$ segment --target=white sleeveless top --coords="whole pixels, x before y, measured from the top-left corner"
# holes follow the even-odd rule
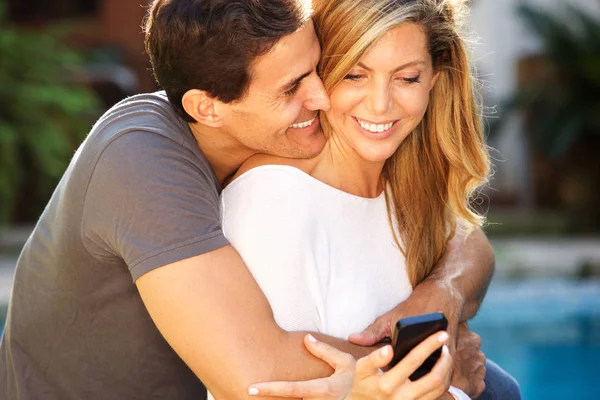
[[[361,332],[377,318],[407,298],[412,290],[406,270],[405,259],[395,244],[388,220],[384,194],[372,199],[359,197],[336,189],[291,166],[267,165],[252,169],[241,176],[224,189],[221,196],[223,232],[243,259],[272,306],[276,322],[287,331],[302,330],[315,331],[347,340],[349,334]]]
[[[406,299],[413,292],[406,270],[405,259],[395,242],[388,218],[384,193],[373,199],[356,196],[336,189],[291,166],[277,165],[266,165],[257,167],[243,174],[224,189],[221,195],[222,226],[225,236],[239,253],[269,301],[279,326],[288,331],[313,331],[343,339],[354,333],[360,333],[376,319]]]

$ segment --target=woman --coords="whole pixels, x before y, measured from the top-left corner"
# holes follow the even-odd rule
[[[474,191],[488,179],[488,161],[464,43],[459,34],[459,16],[464,10],[464,1],[426,0],[323,0],[315,3],[315,24],[322,43],[321,75],[331,99],[331,109],[319,116],[328,141],[322,153],[311,160],[291,160],[265,156],[254,157],[244,165],[233,182],[222,193],[223,230],[242,257],[269,300],[278,324],[285,329],[315,331],[342,338],[366,328],[374,319],[408,297],[413,287],[426,277],[442,255],[449,240],[456,235],[466,235],[484,221],[468,205]],[[440,382],[394,380],[393,395],[380,393],[372,379],[389,379],[407,366],[402,363],[383,375],[358,373],[355,381],[350,397],[366,392],[373,398],[438,398]],[[448,376],[450,356],[445,352],[438,366]],[[386,357],[375,351],[370,360],[383,366]],[[421,345],[425,348],[436,339],[430,338]]]

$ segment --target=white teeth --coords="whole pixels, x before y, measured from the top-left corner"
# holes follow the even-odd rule
[[[363,128],[373,133],[380,133],[388,130],[392,127],[394,123],[392,122],[385,124],[371,124],[364,122],[361,120],[357,118],[357,120],[361,126]]]
[[[299,129],[307,127],[313,124],[316,119],[316,117],[312,119],[311,120],[295,124],[291,125],[290,128]]]

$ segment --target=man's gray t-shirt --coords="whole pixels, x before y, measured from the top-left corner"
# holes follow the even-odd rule
[[[75,155],[23,250],[18,262],[5,330],[0,349],[0,398],[25,400],[42,399],[205,399],[205,390],[201,383],[163,339],[144,307],[134,282],[141,275],[164,265],[214,250],[228,244],[221,231],[219,211],[219,184],[210,165],[199,148],[186,122],[174,113],[163,92],[130,97],[112,108],[98,121]]]

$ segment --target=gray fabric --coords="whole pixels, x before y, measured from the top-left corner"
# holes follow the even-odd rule
[[[0,349],[0,398],[12,400],[55,399],[205,399],[205,390],[201,383],[171,349],[155,327],[142,303],[134,281],[143,274],[161,266],[210,251],[228,244],[221,231],[219,213],[219,184],[210,165],[199,149],[186,123],[175,114],[162,92],[132,97],[116,105],[99,120],[74,157],[22,252],[18,262],[5,330]]]

